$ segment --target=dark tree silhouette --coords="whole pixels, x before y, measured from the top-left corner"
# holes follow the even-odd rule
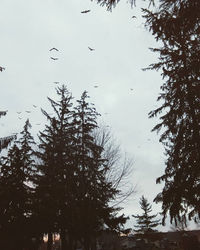
[[[110,202],[118,192],[117,188],[112,188],[112,183],[107,180],[106,175],[107,168],[106,159],[102,159],[102,155],[103,148],[96,144],[92,132],[97,126],[96,120],[98,115],[94,107],[86,101],[88,97],[85,91],[72,110],[72,96],[64,85],[56,89],[59,97],[58,102],[48,98],[56,114],[51,116],[45,111],[41,110],[47,118],[49,123],[39,137],[40,140],[38,156],[40,161],[39,168],[39,172],[36,181],[35,206],[33,212],[33,216],[41,233],[48,233],[48,249],[52,249],[52,233],[60,233],[62,249],[74,249],[78,240],[86,250],[88,250],[95,242],[96,236],[103,230],[105,225],[113,230],[120,231],[127,218],[123,215],[119,216],[117,214],[118,208],[114,208],[110,206]]]
[[[111,182],[107,180],[106,175],[108,166],[105,157],[103,160],[102,155],[103,147],[97,144],[94,137],[93,131],[97,126],[97,118],[98,114],[93,106],[87,101],[88,97],[86,90],[82,95],[80,100],[78,100],[78,104],[75,108],[75,122],[77,129],[77,148],[76,150],[77,154],[75,157],[77,166],[77,181],[78,187],[77,192],[77,203],[76,207],[77,215],[77,221],[76,228],[79,239],[82,243],[85,250],[89,250],[90,249],[98,234],[103,230],[105,225],[111,229],[120,231],[121,227],[126,221],[124,215],[118,217],[116,213],[120,208],[113,208],[109,203],[116,195],[118,193],[118,189],[114,187]]]
[[[71,164],[73,163],[71,158],[73,146],[73,132],[71,127],[72,115],[71,104],[72,96],[64,85],[56,89],[59,98],[58,102],[48,98],[55,113],[54,116],[50,116],[46,111],[42,110],[42,112],[46,117],[49,123],[43,132],[40,132],[39,138],[40,140],[38,156],[41,163],[39,167],[40,173],[36,182],[37,185],[36,190],[36,205],[37,203],[35,214],[38,215],[38,220],[41,225],[41,232],[48,233],[48,249],[51,249],[52,241],[52,235],[55,231],[61,234],[62,245],[62,249],[66,249],[66,244],[65,240],[66,236],[66,228],[72,217],[69,216],[69,211],[73,211],[71,207],[70,198],[73,193],[70,186],[73,181],[71,173],[73,169]]]
[[[200,146],[200,72],[199,68],[200,48],[200,40],[199,36],[200,24],[200,1],[163,1],[157,12],[153,13],[147,10],[144,10],[146,20],[146,24],[152,32],[156,39],[162,42],[163,46],[158,49],[151,49],[156,52],[160,53],[159,62],[151,65],[148,69],[161,70],[163,78],[165,81],[161,88],[162,91],[157,100],[162,101],[162,105],[149,113],[149,117],[151,118],[163,113],[160,117],[160,123],[155,126],[153,131],[162,131],[160,141],[164,144],[167,158],[165,173],[157,179],[157,183],[164,182],[165,184],[161,193],[157,195],[155,202],[162,202],[163,218],[163,225],[168,212],[171,218],[171,222],[186,221],[188,215],[189,219],[199,217],[200,213],[199,206],[199,184]]]
[[[155,229],[159,224],[160,226],[160,220],[154,220],[157,215],[150,215],[150,214],[152,211],[152,207],[145,197],[143,195],[140,199],[140,206],[143,211],[143,214],[141,215],[131,215],[135,218],[136,218],[137,225],[136,225],[134,230],[136,233],[140,233],[145,234],[154,232],[158,231]]]
[[[158,98],[162,105],[148,114],[150,118],[160,115],[161,122],[154,127],[153,131],[162,131],[160,141],[164,144],[167,156],[165,173],[157,179],[157,183],[164,182],[164,187],[161,193],[157,195],[155,202],[162,202],[163,218],[163,225],[169,211],[171,222],[184,221],[188,218],[198,220],[200,216],[199,189],[200,140],[200,69],[199,65],[200,51],[200,40],[199,36],[200,30],[200,0],[158,0],[154,12],[147,9],[143,9],[146,26],[155,37],[162,45],[161,47],[152,49],[152,51],[159,53],[159,62],[152,65],[147,69],[160,70],[165,81],[161,88],[161,93]],[[105,5],[110,10],[120,1],[116,0],[97,0],[101,5]]]
[[[199,143],[200,131],[199,126],[199,97],[200,93],[199,74],[199,52],[200,44],[199,40],[200,26],[200,0],[157,0],[155,12],[143,8],[146,25],[158,41],[162,42],[164,46],[152,50],[160,54],[159,62],[155,64],[150,65],[149,69],[161,70],[163,79],[167,79],[161,88],[162,92],[158,99],[164,102],[162,106],[150,113],[150,117],[156,116],[162,112],[167,111],[164,115],[159,118],[163,121],[152,129],[159,131],[162,127],[165,131],[162,134],[160,140],[166,147],[166,152],[168,159],[166,163],[167,167],[163,176],[157,179],[158,183],[164,180],[165,184],[164,190],[156,198],[156,202],[163,201],[163,224],[168,210],[172,220],[186,220],[187,208],[192,207],[189,214],[189,219],[199,215],[199,195],[198,178],[199,180],[198,166],[200,162],[199,153],[200,152]],[[121,0],[96,0],[100,5],[105,6],[110,10]],[[149,2],[154,4],[154,0]],[[135,1],[130,2],[135,4]]]
[[[32,173],[32,167],[33,163],[32,156],[33,152],[30,145],[34,144],[33,139],[28,130],[30,128],[30,124],[28,119],[25,124],[24,129],[21,133],[21,137],[19,141],[15,141],[14,145],[9,149],[7,156],[1,158],[0,181],[0,231],[1,247],[8,250],[12,249],[21,250],[29,239],[30,233],[29,222],[31,214],[31,197],[33,190],[30,184]]]

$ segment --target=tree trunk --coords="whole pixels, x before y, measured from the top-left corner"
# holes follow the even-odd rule
[[[61,243],[61,250],[68,250],[67,242],[66,237],[66,233],[65,229],[61,229],[60,237]]]
[[[48,237],[47,250],[52,250],[53,239],[53,235],[52,232],[48,232]]]
[[[85,238],[84,243],[84,250],[90,250],[90,240],[87,238]]]

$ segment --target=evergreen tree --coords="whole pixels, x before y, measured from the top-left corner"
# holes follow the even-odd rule
[[[165,184],[161,193],[157,195],[155,202],[162,202],[163,218],[163,224],[168,213],[169,212],[172,221],[176,223],[178,221],[186,223],[187,215],[191,218],[199,217],[200,213],[199,206],[199,176],[200,154],[200,71],[199,65],[200,51],[200,40],[199,36],[200,24],[200,1],[186,1],[176,2],[164,0],[159,7],[158,11],[154,13],[150,11],[145,10],[145,17],[147,21],[147,25],[155,36],[157,40],[161,41],[163,45],[160,49],[151,49],[160,54],[159,61],[160,62],[150,65],[149,69],[162,70],[162,74],[165,81],[161,88],[162,91],[158,99],[164,103],[157,109],[150,112],[150,118],[155,117],[161,113],[165,113],[160,117],[161,122],[155,126],[153,130],[158,132],[162,129],[160,140],[164,145],[167,159],[165,173],[157,179],[157,183],[164,182]]]
[[[145,197],[143,195],[140,199],[140,206],[143,211],[144,211],[142,215],[132,215],[133,217],[137,219],[137,221],[136,219],[137,224],[135,227],[134,231],[137,233],[142,233],[144,234],[154,232],[158,231],[155,229],[159,224],[160,226],[160,220],[154,220],[154,218],[158,215],[150,215],[150,214],[152,211],[152,207]]]
[[[33,191],[30,183],[31,179],[30,177],[31,175],[33,160],[31,159],[33,151],[32,152],[31,144],[35,144],[34,143],[33,139],[28,130],[30,128],[30,124],[28,119],[25,124],[24,129],[21,133],[22,137],[17,142],[16,140],[14,144],[9,150],[7,156],[1,158],[1,166],[0,173],[1,175],[0,182],[0,233],[1,243],[4,249],[11,249],[22,250],[22,249],[28,240],[30,229],[28,226],[31,213],[31,195]],[[9,239],[12,238],[12,241]]]
[[[165,173],[157,179],[157,183],[164,182],[164,187],[161,193],[157,195],[155,202],[162,202],[163,218],[163,224],[168,213],[170,214],[171,222],[184,221],[188,218],[197,220],[200,216],[199,185],[200,144],[200,114],[199,110],[200,98],[200,69],[199,65],[200,51],[200,40],[199,36],[200,30],[200,0],[157,0],[155,11],[150,11],[149,9],[143,10],[146,21],[146,26],[152,33],[162,46],[159,48],[152,49],[152,51],[160,53],[159,62],[150,65],[149,69],[160,70],[165,81],[161,88],[162,91],[157,100],[164,103],[158,108],[150,112],[150,118],[160,115],[161,122],[155,126],[153,130],[158,132],[162,131],[160,141],[164,144],[167,156]],[[110,11],[120,0],[96,0],[102,5],[106,5]]]
[[[93,136],[93,131],[97,126],[97,118],[98,114],[93,106],[87,101],[88,97],[86,90],[82,95],[80,100],[78,100],[78,104],[75,109],[74,120],[75,126],[77,131],[76,136],[77,140],[75,162],[77,171],[76,178],[77,187],[75,208],[76,216],[75,231],[83,245],[86,250],[90,249],[100,231],[106,226],[114,230],[120,230],[120,225],[124,224],[127,218],[123,215],[118,217],[117,214],[118,208],[111,207],[109,203],[116,195],[119,191],[117,189],[112,187],[112,183],[107,181],[106,175],[108,166],[106,159],[102,159],[103,148],[96,144],[96,140]]]
[[[113,208],[109,203],[119,191],[112,187],[112,183],[108,182],[106,178],[106,173],[107,169],[106,160],[101,157],[103,148],[97,145],[92,135],[93,129],[97,127],[97,113],[94,107],[85,100],[89,97],[85,91],[74,110],[72,110],[72,97],[65,85],[60,88],[57,88],[57,93],[60,98],[58,102],[48,98],[55,112],[55,116],[51,116],[43,110],[42,111],[47,118],[49,122],[44,131],[40,133],[40,150],[37,154],[40,160],[39,171],[36,182],[35,206],[34,213],[35,220],[39,227],[41,233],[48,233],[48,249],[51,249],[52,241],[52,234],[56,232],[60,233],[61,239],[61,245],[63,250],[70,250],[75,248],[77,241],[82,242],[84,249],[88,250],[95,242],[95,238],[106,225],[111,229],[120,231],[127,218],[123,215],[117,216],[118,208]]]
[[[51,249],[52,241],[52,233],[59,232],[61,236],[62,244],[62,249],[66,249],[66,244],[65,240],[66,236],[66,227],[70,220],[67,212],[71,210],[70,203],[70,197],[73,193],[70,188],[70,184],[73,179],[71,173],[72,170],[71,165],[72,160],[71,159],[73,142],[73,133],[71,124],[72,118],[72,109],[71,111],[72,103],[72,96],[64,85],[56,89],[58,95],[60,99],[57,102],[48,97],[48,99],[55,113],[54,116],[50,116],[46,111],[42,110],[43,113],[46,117],[49,123],[43,132],[40,132],[39,140],[40,140],[38,156],[41,162],[39,167],[40,173],[37,180],[36,195],[36,205],[37,203],[35,214],[38,219],[37,220],[40,225],[41,232],[48,233],[48,249]]]

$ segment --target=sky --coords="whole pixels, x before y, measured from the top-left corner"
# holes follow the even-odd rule
[[[46,121],[40,110],[42,108],[49,112],[52,112],[46,96],[56,99],[55,88],[55,81],[66,84],[75,99],[79,99],[83,91],[87,90],[91,101],[101,115],[100,121],[109,126],[117,141],[121,146],[121,150],[133,158],[133,176],[130,180],[136,187],[137,191],[129,201],[123,204],[123,212],[127,215],[141,213],[139,199],[143,194],[151,204],[155,196],[162,190],[162,185],[156,185],[156,178],[164,173],[164,150],[159,140],[159,135],[151,131],[159,119],[148,119],[148,113],[158,105],[156,101],[163,81],[159,72],[141,70],[157,60],[157,55],[151,52],[148,48],[159,46],[149,31],[144,28],[144,20],[140,11],[141,5],[131,8],[130,4],[121,1],[115,9],[111,12],[89,0],[20,0],[16,1],[8,0],[2,0],[0,11],[0,31],[1,37],[0,44],[1,66],[6,68],[0,75],[0,110],[8,110],[7,116],[0,119],[0,137],[6,136],[22,131],[25,122],[28,117],[32,125],[32,132],[36,139],[39,131],[43,129]],[[153,212],[161,212],[160,205],[152,204]],[[92,10],[85,15],[80,12],[87,9]],[[131,218],[127,225],[132,227],[134,223]],[[48,51],[55,46],[59,51]],[[49,57],[59,58],[54,61]],[[91,52],[88,47],[95,48]],[[166,228],[159,227],[166,232]],[[98,84],[98,88],[93,87]]]

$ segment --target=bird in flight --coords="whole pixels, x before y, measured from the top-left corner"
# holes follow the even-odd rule
[[[26,111],[27,113],[31,113],[31,111]]]
[[[89,47],[87,48],[91,51],[94,51],[96,49]]]
[[[58,60],[58,58],[53,57],[49,57],[53,60]]]
[[[92,10],[85,10],[80,12],[83,14],[90,12]]]
[[[52,50],[58,51],[60,51],[56,48],[54,47],[49,50],[50,51],[54,51]]]
[[[21,120],[23,118],[19,117],[17,118]]]
[[[136,16],[132,16],[133,19],[138,17],[136,17]]]
[[[35,108],[38,106],[34,105],[32,106]]]
[[[54,84],[59,84],[59,82],[55,81]]]
[[[5,70],[5,68],[0,66],[0,71],[3,72],[1,71]]]
[[[94,88],[98,88],[98,85],[94,85]]]
[[[133,88],[130,88],[131,91],[133,91]]]

